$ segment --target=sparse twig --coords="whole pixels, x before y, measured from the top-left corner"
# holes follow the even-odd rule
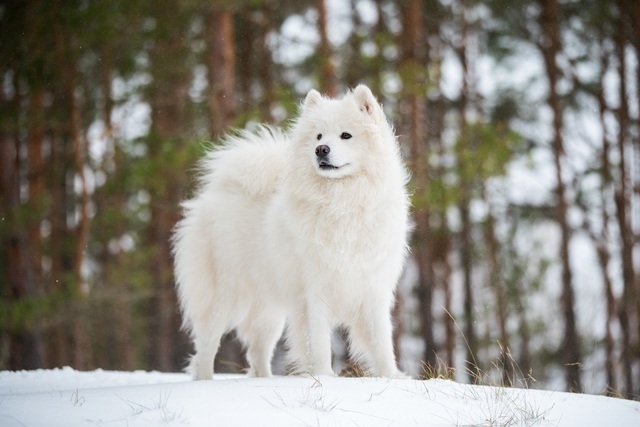
[[[85,403],[85,399],[84,397],[79,395],[79,389],[77,389],[72,392],[71,397],[71,402],[72,402],[74,406],[81,406]]]

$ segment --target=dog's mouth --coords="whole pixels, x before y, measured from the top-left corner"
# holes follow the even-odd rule
[[[318,165],[321,170],[336,170],[340,168],[342,166],[336,166],[332,164],[325,161],[322,161],[318,162]]]
[[[331,163],[325,160],[319,160],[317,164],[320,170],[327,171],[336,170],[344,168],[350,165],[350,163],[346,163],[342,165],[338,166]]]

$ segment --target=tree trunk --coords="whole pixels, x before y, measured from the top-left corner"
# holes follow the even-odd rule
[[[34,216],[29,222],[27,233],[30,250],[30,261],[32,278],[38,287],[42,288],[42,268],[43,245],[41,233],[41,220],[44,209],[45,185],[45,175],[43,153],[43,148],[45,132],[44,125],[44,90],[40,88],[33,88],[29,96],[29,128],[27,138],[27,153],[28,173],[27,177],[28,203]]]
[[[151,137],[148,141],[149,159],[156,167],[155,174],[149,177],[151,199],[150,206],[151,218],[148,229],[147,240],[151,253],[149,267],[154,285],[154,294],[152,300],[152,320],[150,325],[151,341],[150,368],[164,371],[174,371],[182,369],[187,356],[188,347],[184,343],[184,335],[180,330],[180,321],[177,297],[174,285],[171,246],[171,234],[180,214],[179,205],[186,182],[184,166],[180,163],[186,148],[186,127],[188,123],[187,106],[190,71],[185,62],[187,37],[186,24],[184,16],[173,17],[177,6],[176,2],[163,3],[154,9],[159,28],[173,27],[171,32],[159,31],[151,57],[154,83],[150,96],[151,114]],[[226,99],[223,92],[220,99]]]
[[[510,263],[508,288],[512,289],[513,298],[510,302],[513,307],[513,311],[516,315],[518,327],[517,335],[513,336],[518,338],[517,343],[518,353],[515,357],[517,361],[517,367],[522,376],[523,387],[528,387],[531,379],[532,365],[532,360],[530,347],[531,337],[531,328],[527,314],[531,311],[527,309],[529,305],[526,298],[532,293],[525,284],[531,281],[526,279],[526,272],[527,268],[520,263],[528,264],[531,260],[526,256],[523,261],[520,260],[522,256],[519,252],[516,246],[515,237],[518,233],[519,218],[515,218],[512,224],[510,224],[510,230],[505,243],[506,253],[505,262]]]
[[[478,341],[474,324],[475,320],[474,309],[475,311],[474,296],[472,285],[473,253],[471,231],[470,206],[470,199],[466,196],[461,194],[461,200],[459,206],[461,224],[460,237],[460,259],[462,271],[463,293],[464,331],[467,352],[465,368],[469,377],[470,382],[476,383],[481,377],[479,373],[481,368],[478,359]],[[462,193],[466,190],[462,188]]]
[[[640,333],[638,299],[635,268],[633,256],[634,246],[633,237],[634,235],[630,219],[631,209],[631,189],[630,177],[627,169],[628,131],[630,124],[627,98],[626,49],[624,26],[621,19],[617,28],[615,39],[616,55],[618,60],[619,94],[620,105],[617,111],[618,125],[619,129],[617,143],[619,160],[618,177],[614,198],[616,207],[616,217],[620,233],[621,246],[622,271],[624,286],[622,302],[620,309],[620,316],[623,339],[626,343],[622,355],[624,370],[623,375],[626,388],[626,394],[629,398],[633,392],[633,378],[632,365],[636,351],[634,348],[639,345]],[[618,0],[619,12],[623,11],[622,2]]]
[[[75,86],[73,82],[74,71],[69,69],[70,74],[67,88],[71,120],[70,122],[72,147],[76,177],[80,180],[79,210],[79,216],[75,232],[74,269],[75,293],[75,301],[78,307],[78,312],[73,319],[73,366],[77,369],[87,369],[91,367],[92,351],[87,334],[84,313],[87,301],[84,279],[82,271],[88,243],[90,222],[89,209],[89,196],[85,174],[85,167],[86,141],[83,134],[80,119],[80,111],[75,93]]]
[[[560,231],[561,284],[562,288],[560,303],[564,321],[564,330],[561,348],[561,356],[565,371],[568,390],[578,392],[582,390],[580,368],[580,345],[577,328],[574,306],[575,301],[570,262],[570,255],[569,248],[571,233],[568,222],[568,206],[563,175],[564,152],[563,141],[563,108],[557,86],[561,73],[556,60],[557,56],[561,51],[559,27],[560,11],[558,0],[540,0],[541,4],[540,26],[545,30],[540,46],[541,52],[544,60],[549,89],[548,103],[553,115],[552,124],[553,132],[552,147],[556,179],[556,218]]]
[[[272,110],[277,99],[276,86],[274,71],[274,66],[272,54],[269,44],[269,37],[273,29],[274,12],[274,5],[270,2],[266,2],[263,9],[264,19],[261,26],[260,37],[260,45],[261,51],[260,58],[260,64],[262,68],[259,73],[259,75],[262,85],[263,95],[260,104],[263,120],[269,122],[273,121]]]
[[[468,37],[468,25],[463,6],[461,13],[462,24],[461,45],[457,52],[462,67],[462,85],[459,102],[459,125],[460,131],[457,155],[458,159],[459,199],[458,209],[460,213],[461,228],[460,233],[460,260],[462,272],[463,292],[464,327],[465,341],[467,346],[466,367],[470,382],[477,382],[480,378],[479,346],[475,326],[475,308],[472,278],[474,261],[472,235],[472,221],[470,215],[470,206],[474,182],[473,168],[470,162],[472,158],[468,153],[474,150],[474,142],[467,121],[467,112],[471,95],[469,56],[467,51]]]
[[[209,85],[210,134],[215,138],[222,136],[234,119],[235,111],[235,61],[233,31],[233,16],[229,10],[213,7],[207,15],[206,26],[207,61]]]
[[[318,15],[317,25],[320,38],[318,49],[318,53],[320,65],[320,87],[322,92],[329,97],[335,97],[337,94],[337,79],[335,67],[332,61],[332,50],[330,42],[328,38],[327,29],[327,12],[325,0],[316,0],[316,7]]]
[[[349,87],[355,87],[360,83],[363,76],[369,77],[369,73],[362,66],[361,45],[362,47],[360,31],[363,31],[361,18],[358,12],[357,7],[358,0],[349,0],[351,20],[352,27],[350,36],[347,42],[348,48],[345,60],[344,82]],[[372,90],[378,90],[378,87]]]
[[[501,273],[503,269],[500,263],[499,252],[499,245],[495,229],[495,222],[491,207],[489,211],[485,224],[485,239],[487,246],[489,287],[494,290],[496,302],[496,320],[498,325],[499,337],[499,367],[501,368],[502,384],[509,386],[514,386],[514,371],[510,351],[510,344],[509,335],[507,329],[507,322],[508,316],[505,284]],[[487,206],[490,206],[485,188],[484,194]]]
[[[131,312],[131,296],[127,281],[118,278],[114,281],[109,280],[111,273],[107,273],[107,286],[112,287],[115,293],[115,301],[111,304],[107,319],[111,319],[116,326],[114,330],[116,345],[116,364],[114,368],[129,371],[133,370],[136,366],[135,347],[132,341],[132,334],[133,322]],[[103,137],[107,142],[110,157],[106,157],[107,171],[112,172],[112,180],[122,167],[123,159],[123,154],[115,139],[112,115],[115,104],[113,96],[113,45],[106,45],[102,52],[103,69],[101,76],[102,89],[104,96],[103,119],[105,128]],[[126,252],[118,245],[113,254],[106,251],[102,263],[106,269],[118,271],[125,266]],[[126,195],[124,191],[118,191],[114,196],[108,197],[105,203],[121,208],[125,206],[126,200]],[[116,220],[117,224],[114,228],[116,238],[123,236],[127,231],[122,220]],[[100,211],[98,206],[95,211]],[[100,200],[96,200],[97,205]]]
[[[32,284],[27,247],[27,235],[18,227],[17,229],[8,230],[0,236],[0,272],[7,281],[0,287],[10,302],[17,302],[24,298],[33,295]],[[5,221],[15,216],[20,204],[20,166],[18,154],[19,146],[16,137],[0,127],[0,212]],[[23,329],[22,325],[16,325],[16,329],[8,332],[9,355],[7,368],[13,370],[42,368],[42,345],[39,334],[34,331],[28,331]],[[0,100],[3,104],[8,101]]]
[[[69,278],[73,275],[73,262],[69,249],[72,243],[67,225],[68,207],[68,187],[66,171],[70,169],[67,153],[68,144],[65,138],[60,135],[60,129],[54,129],[51,134],[51,178],[50,188],[52,200],[51,213],[51,232],[49,245],[52,249],[51,256],[51,275],[47,283],[47,294],[68,295],[71,286]],[[51,367],[59,367],[71,365],[71,358],[68,328],[65,323],[67,319],[66,313],[57,313],[56,320],[51,329],[48,346],[47,365]],[[58,111],[65,111],[65,102],[58,94],[54,98],[54,108]]]
[[[604,293],[606,304],[605,349],[605,373],[607,380],[607,387],[611,390],[618,390],[616,370],[615,342],[612,329],[618,312],[616,298],[613,292],[612,281],[609,274],[609,266],[611,257],[608,244],[610,216],[607,207],[611,199],[610,189],[613,182],[613,176],[611,172],[610,158],[611,144],[606,132],[602,133],[602,151],[600,165],[600,171],[602,183],[600,194],[601,203],[600,212],[602,227],[598,234],[587,221],[587,230],[595,244],[599,265],[604,287]],[[599,83],[596,95],[599,109],[598,110],[601,128],[606,130],[606,121],[605,116],[608,110],[604,90],[604,77],[609,64],[607,52],[603,48],[603,53],[600,59],[600,68]],[[625,382],[631,381],[631,366],[628,352],[623,352],[622,364],[625,375]],[[623,332],[623,348],[627,348],[629,344],[628,339],[628,334]],[[626,384],[626,390],[630,389],[631,384]]]
[[[436,190],[429,190],[431,194],[429,201],[429,230],[426,250],[429,255],[428,271],[432,278],[432,293],[439,291],[443,293],[444,307],[432,316],[444,324],[445,337],[442,351],[445,353],[436,355],[439,366],[444,362],[447,377],[454,375],[456,348],[459,330],[454,314],[451,281],[453,270],[451,257],[453,242],[453,236],[448,224],[447,215],[448,206],[446,200],[450,197],[447,193],[447,188],[442,186]],[[445,159],[449,152],[443,137],[444,122],[447,111],[443,97],[441,95],[435,99],[427,102],[428,155],[439,159],[439,163],[431,164],[427,167],[427,184],[433,186],[433,182],[442,181],[448,170]],[[438,75],[441,64],[436,61],[432,61],[430,67],[434,67]]]
[[[423,355],[426,373],[433,372],[438,368],[437,348],[434,335],[433,292],[435,287],[434,254],[429,249],[433,238],[430,207],[426,204],[428,183],[426,149],[427,138],[425,124],[425,102],[421,89],[424,85],[424,75],[422,71],[425,59],[424,44],[424,27],[422,23],[422,4],[416,0],[411,0],[402,4],[400,11],[403,30],[400,41],[402,47],[400,68],[403,79],[404,92],[400,107],[402,115],[408,118],[400,124],[407,136],[403,143],[408,144],[413,182],[416,187],[414,197],[419,205],[414,209],[413,214],[415,223],[414,236],[415,245],[413,249],[414,258],[418,269],[417,293],[420,304],[420,324],[425,347]]]
[[[27,150],[28,176],[27,180],[28,196],[27,204],[31,207],[30,212],[33,216],[28,222],[25,245],[25,254],[29,255],[28,259],[21,260],[15,265],[20,265],[20,261],[25,263],[22,280],[32,282],[24,285],[31,287],[28,294],[22,296],[27,297],[37,295],[44,296],[42,263],[44,246],[41,231],[41,220],[43,216],[45,204],[45,172],[43,150],[45,132],[44,123],[44,91],[40,88],[33,88],[29,96],[29,127],[27,139]],[[25,345],[36,338],[25,337]],[[43,366],[42,354],[38,355],[40,367]],[[43,345],[40,341],[38,350],[40,354],[43,349]],[[39,334],[35,326],[34,334]],[[27,336],[33,334],[26,332]]]
[[[65,161],[64,168],[61,172],[64,177],[65,187],[67,180],[67,171],[75,169],[75,174],[69,177],[72,183],[78,177],[80,184],[80,195],[73,194],[65,202],[67,209],[77,215],[77,222],[74,230],[68,230],[67,223],[63,226],[72,237],[67,237],[73,246],[73,254],[68,255],[70,264],[64,268],[70,275],[66,291],[70,293],[70,302],[73,306],[71,319],[64,319],[71,324],[71,330],[69,338],[71,342],[71,365],[77,369],[86,369],[90,366],[91,350],[85,328],[84,309],[85,304],[82,271],[87,245],[90,221],[89,214],[89,197],[84,170],[84,158],[86,150],[80,115],[80,110],[76,93],[76,62],[74,41],[67,27],[61,21],[62,7],[57,6],[52,9],[54,15],[53,28],[55,47],[55,56],[58,64],[63,64],[60,69],[61,86],[59,89],[64,113],[68,119],[68,126],[60,130],[62,137],[70,142],[70,152],[74,166],[70,169]],[[71,183],[69,191],[73,191],[74,187]],[[76,210],[76,203],[80,204]]]

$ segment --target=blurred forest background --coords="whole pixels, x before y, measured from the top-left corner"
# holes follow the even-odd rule
[[[263,0],[69,1],[3,0],[0,11],[0,369],[28,369],[44,367],[181,370],[192,347],[181,331],[173,280],[169,237],[180,214],[179,203],[193,192],[194,166],[207,144],[231,128],[267,122],[285,126],[310,87],[333,97],[361,82],[370,85],[394,123],[412,176],[414,232],[411,259],[402,282],[395,314],[396,342],[401,366],[417,375],[449,375],[460,381],[492,381],[637,398],[640,393],[640,2],[633,0],[320,0],[286,1]],[[244,362],[231,338],[219,356],[218,370],[241,369]]]

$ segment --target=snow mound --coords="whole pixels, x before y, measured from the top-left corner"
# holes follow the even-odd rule
[[[76,371],[70,368],[14,372],[0,372],[0,425],[4,427],[17,426],[152,426],[180,425],[203,426],[218,425],[229,426],[346,425],[381,426],[396,425],[463,426],[640,426],[640,402],[580,394],[466,385],[444,380],[393,380],[377,378],[297,377],[249,378],[241,375],[216,375],[213,381],[192,382],[187,375],[154,372]]]

